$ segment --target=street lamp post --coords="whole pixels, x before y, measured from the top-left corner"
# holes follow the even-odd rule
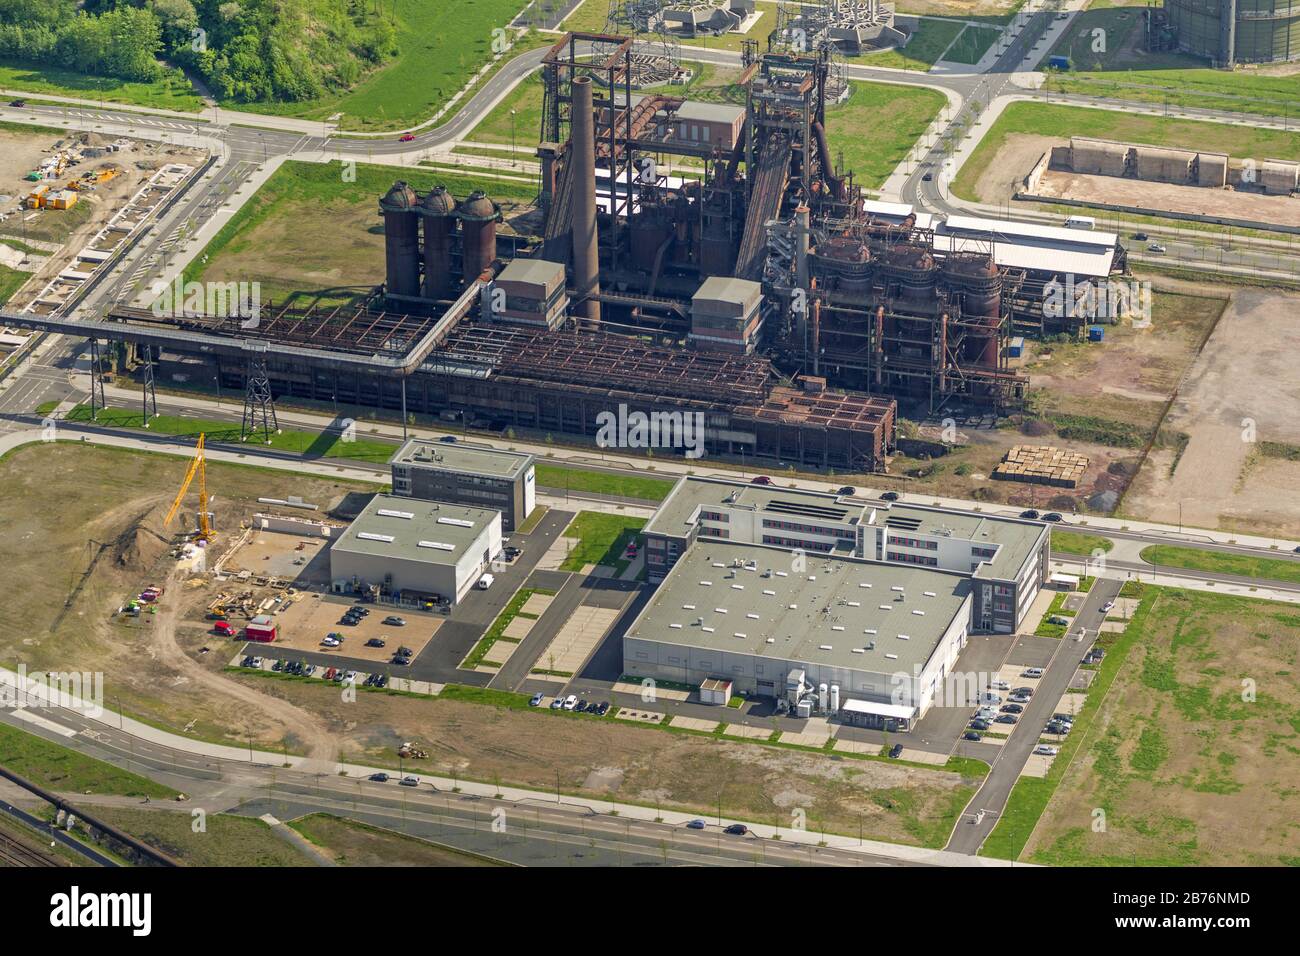
[[[511,125],[511,163],[512,167],[517,166],[516,145],[516,109],[512,108],[510,111]]]

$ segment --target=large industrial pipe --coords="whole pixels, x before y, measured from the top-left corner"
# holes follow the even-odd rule
[[[600,293],[595,175],[593,96],[589,76],[573,78],[571,101],[571,143],[570,150],[572,197],[572,243],[575,293],[579,313],[592,322],[600,322],[600,304],[593,296]]]
[[[796,266],[798,287],[806,292],[808,288],[809,277],[808,260],[810,241],[810,209],[805,205],[800,205],[796,210]]]
[[[819,356],[820,352],[820,324],[821,306],[820,299],[814,298],[812,305],[812,375],[820,375],[820,370]]]

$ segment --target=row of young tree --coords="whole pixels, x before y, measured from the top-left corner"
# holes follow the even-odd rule
[[[78,72],[148,82],[161,76],[163,59],[201,74],[218,98],[246,102],[300,101],[354,85],[366,71],[397,53],[396,35],[389,12],[385,12],[379,0],[83,0],[0,0],[0,58],[51,65]]]

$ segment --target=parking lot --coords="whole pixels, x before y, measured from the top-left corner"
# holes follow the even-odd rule
[[[354,603],[335,596],[300,592],[290,607],[276,616],[278,635],[273,647],[318,653],[329,657],[368,662],[389,662],[400,645],[409,648],[418,656],[443,624],[443,617],[404,610],[399,611],[379,605],[369,605],[370,613],[355,625],[340,624],[343,614]],[[321,647],[321,640],[330,633],[342,635],[343,644],[336,648]],[[398,615],[407,622],[404,627],[391,626],[381,623],[390,614]],[[367,647],[366,641],[377,638],[386,641],[385,647]]]

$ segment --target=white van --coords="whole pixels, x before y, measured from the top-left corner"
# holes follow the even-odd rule
[[[485,590],[491,587],[495,579],[491,573],[484,573],[477,583],[479,589]]]

